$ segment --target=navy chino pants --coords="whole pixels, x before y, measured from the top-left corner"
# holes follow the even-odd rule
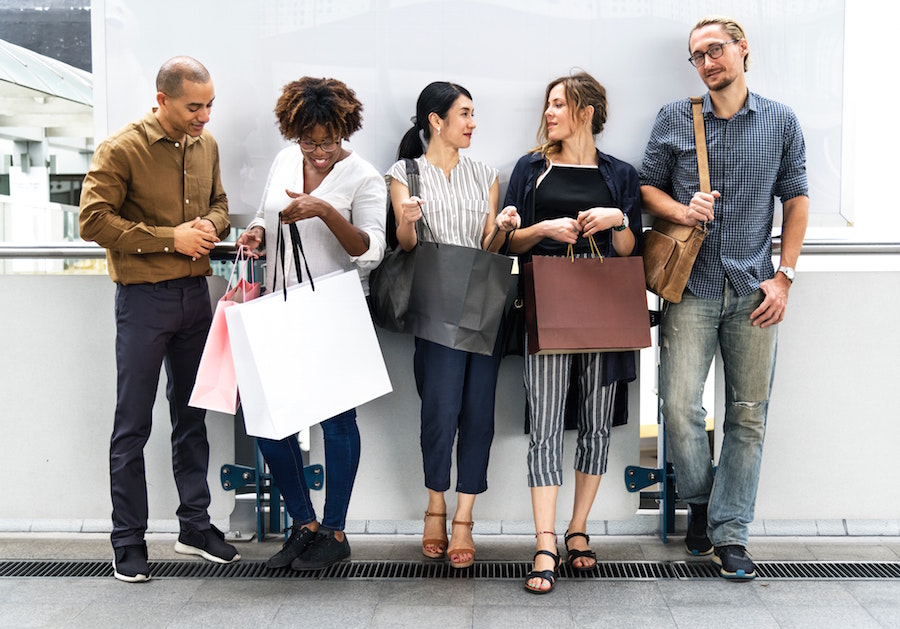
[[[156,396],[161,365],[165,365],[168,380],[167,389],[172,427],[172,465],[180,502],[176,513],[182,528],[208,529],[210,496],[207,481],[209,451],[205,423],[205,410],[189,407],[188,403],[211,321],[211,306],[205,277],[195,277],[150,284],[118,285],[115,296],[117,383],[117,402],[110,446],[110,467],[113,529],[111,539],[113,547],[142,543],[147,526],[148,506],[144,458],[144,450],[152,427],[152,410]]]

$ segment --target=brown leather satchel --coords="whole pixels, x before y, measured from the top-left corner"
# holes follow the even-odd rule
[[[645,236],[644,267],[647,289],[669,302],[676,303],[680,302],[702,243],[707,233],[706,223],[695,226],[687,226],[656,218],[653,223],[652,228]],[[691,97],[701,192],[710,192],[710,185],[707,150],[702,111],[702,97]]]

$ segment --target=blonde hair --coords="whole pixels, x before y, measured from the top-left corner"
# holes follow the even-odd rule
[[[694,26],[689,35],[689,54],[690,52],[690,38],[696,30],[712,25],[717,25],[721,27],[731,39],[739,41],[746,40],[746,35],[742,26],[735,20],[731,18],[723,16],[708,16],[703,18]],[[748,70],[750,58],[749,52],[743,57],[743,63],[744,73]]]
[[[591,135],[597,135],[602,131],[607,119],[607,104],[606,91],[602,84],[589,74],[585,72],[580,72],[572,75],[560,77],[550,82],[546,89],[544,101],[545,107],[549,100],[550,93],[558,84],[563,84],[567,103],[573,121],[577,121],[577,116],[589,106],[593,106],[594,111],[591,121]],[[537,135],[538,145],[532,152],[539,152],[544,156],[561,151],[561,142],[548,140],[548,127],[546,117],[542,114],[540,127]]]

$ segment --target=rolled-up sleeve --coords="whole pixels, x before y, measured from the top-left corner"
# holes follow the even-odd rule
[[[386,206],[387,201],[385,179],[374,170],[362,179],[353,198],[351,209],[351,221],[353,225],[367,234],[369,238],[369,247],[366,252],[350,259],[362,270],[370,270],[378,266],[384,256],[386,248],[385,226]]]

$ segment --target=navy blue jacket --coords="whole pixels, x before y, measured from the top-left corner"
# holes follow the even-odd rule
[[[636,168],[598,150],[598,166],[617,207],[628,215],[630,229],[635,237],[635,248],[632,255],[643,250],[643,232],[642,228],[639,181]],[[545,158],[539,153],[528,153],[519,159],[511,175],[504,204],[515,206],[522,219],[522,227],[534,224],[534,191],[536,181],[546,167]],[[608,353],[602,376],[603,386],[616,381],[633,381],[636,377],[635,357],[633,351]],[[601,252],[604,256],[617,257],[611,238],[607,238]],[[532,255],[528,252],[520,255],[520,265],[528,261]]]

